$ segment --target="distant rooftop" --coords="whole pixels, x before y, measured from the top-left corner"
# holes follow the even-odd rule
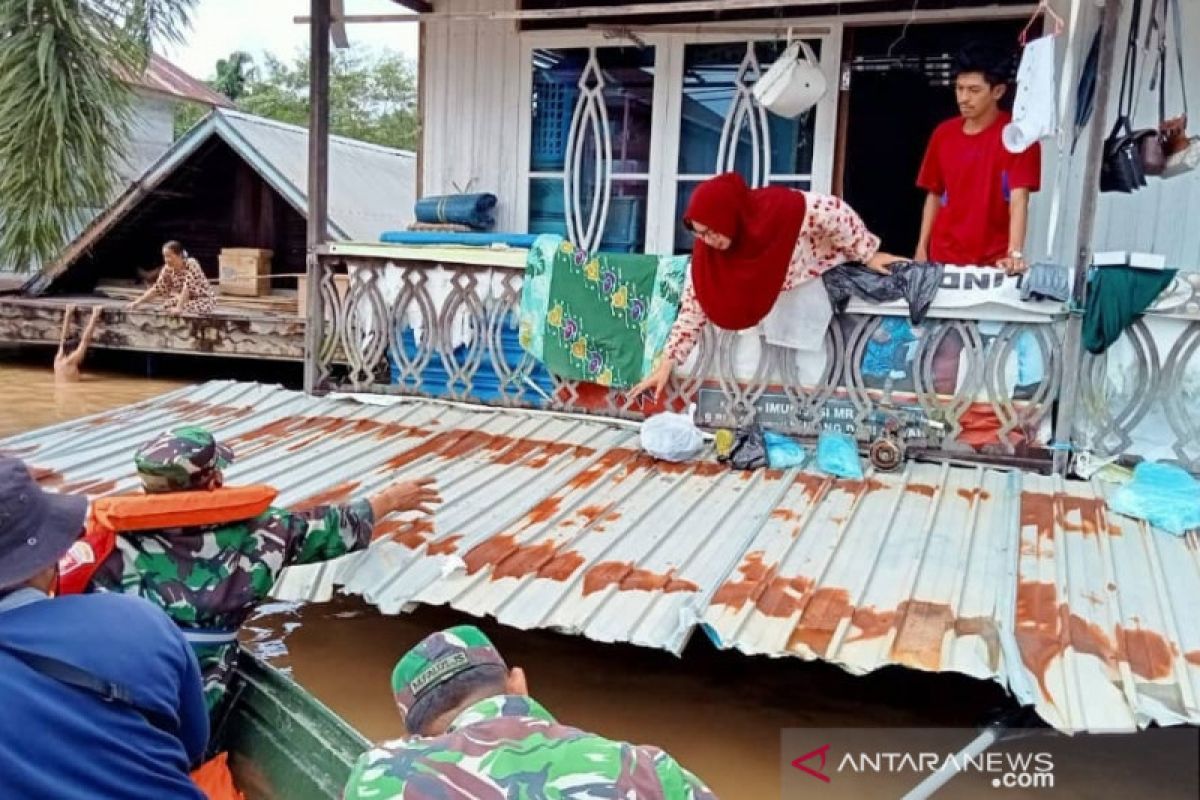
[[[129,79],[129,83],[139,89],[175,99],[199,103],[210,106],[230,108],[234,104],[226,97],[161,56],[152,53],[146,69],[142,75]]]

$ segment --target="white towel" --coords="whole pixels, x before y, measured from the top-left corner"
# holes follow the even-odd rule
[[[832,308],[823,281],[817,278],[808,280],[796,287],[780,294],[772,310],[759,326],[768,344],[809,352],[823,350],[826,332],[833,315]]]
[[[1018,86],[1014,105],[1012,122],[1005,126],[1002,135],[1005,148],[1012,153],[1022,153],[1034,145],[1039,139],[1054,136],[1056,132],[1057,122],[1055,93],[1056,89],[1055,70],[1055,36],[1045,36],[1032,42],[1025,47],[1017,77]]]

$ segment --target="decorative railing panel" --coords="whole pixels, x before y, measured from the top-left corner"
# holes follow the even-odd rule
[[[836,318],[820,348],[810,354],[769,345],[758,336],[706,329],[694,354],[671,381],[665,406],[680,409],[696,404],[698,420],[708,427],[734,426],[758,419],[774,429],[812,437],[827,427],[845,430],[868,442],[889,427],[914,445],[951,453],[1042,456],[1050,437],[1049,415],[1060,384],[1061,325],[929,319],[917,329],[898,317],[850,315]],[[556,378],[520,349],[517,338],[522,272],[510,268],[436,265],[425,262],[392,262],[376,257],[325,256],[321,283],[325,305],[317,367],[319,389],[431,396],[503,406],[521,406],[637,419],[651,409],[641,401],[630,401],[621,391]],[[335,281],[331,273],[345,270],[350,278]]]
[[[1075,439],[1076,449],[1089,451],[1103,458],[1126,455],[1155,460],[1175,461],[1194,472],[1200,472],[1200,361],[1197,357],[1200,340],[1200,309],[1187,310],[1186,306],[1173,315],[1150,314],[1135,323],[1102,355],[1085,355],[1081,380],[1080,404]]]

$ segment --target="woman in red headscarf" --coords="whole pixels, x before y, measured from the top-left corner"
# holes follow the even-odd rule
[[[781,294],[845,262],[861,262],[874,271],[887,274],[889,265],[902,259],[879,251],[880,240],[868,230],[856,212],[838,197],[774,186],[751,190],[738,173],[727,173],[701,183],[693,194],[683,221],[695,237],[690,280],[684,291],[681,307],[661,360],[655,371],[631,390],[630,397],[649,391],[660,396],[675,366],[684,362],[693,350],[704,326],[710,323],[727,330],[742,330],[755,327],[766,317]]]

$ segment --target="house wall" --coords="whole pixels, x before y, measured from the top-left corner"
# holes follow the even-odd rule
[[[495,192],[501,199],[498,228],[524,232],[522,166],[529,156],[521,148],[521,130],[528,79],[524,55],[530,38],[546,34],[519,33],[512,22],[428,22],[425,33],[423,160],[422,195],[468,188]],[[1187,269],[1200,269],[1200,225],[1187,222],[1200,216],[1200,176],[1199,172],[1165,181],[1151,178],[1151,186],[1131,196],[1103,195],[1100,200],[1094,245],[1099,250],[1143,250],[1165,254],[1171,264]],[[1069,122],[1058,142],[1044,142],[1043,191],[1034,197],[1027,248],[1032,257],[1073,261],[1079,209],[1079,177],[1083,170],[1087,131],[1073,156],[1069,153],[1072,134]],[[1077,36],[1060,38],[1059,78],[1063,77],[1068,49],[1073,50],[1071,84],[1061,116],[1068,121],[1074,116],[1074,87],[1100,13],[1090,0],[1077,0]],[[513,8],[516,0],[439,0],[437,11]],[[1149,75],[1143,73],[1135,125],[1148,127],[1157,121],[1157,101],[1145,86]],[[1194,103],[1200,103],[1200,47],[1186,47],[1185,58]],[[1184,2],[1185,42],[1200,42],[1200,8]],[[832,147],[822,150],[823,163],[814,163],[814,174],[832,172]],[[853,17],[811,19],[812,25],[840,25]],[[1119,81],[1112,85],[1113,103],[1108,119],[1097,121],[1107,129],[1113,120]],[[1052,0],[1064,18],[1071,15],[1072,0]],[[1173,65],[1167,79],[1174,92],[1178,81]],[[1173,95],[1168,113],[1179,113],[1177,96]],[[928,12],[929,18],[953,19],[942,12]],[[1057,208],[1059,221],[1052,231],[1050,220]],[[1123,59],[1123,35],[1117,70]],[[1200,132],[1200,124],[1192,122],[1193,133]]]
[[[450,193],[460,190],[489,191],[500,197],[497,227],[503,230],[524,230],[524,220],[519,219],[516,207],[519,185],[517,166],[521,157],[518,144],[521,92],[520,44],[515,23],[485,22],[429,22],[425,27],[423,105],[422,196]],[[510,10],[517,8],[517,0],[456,0],[438,3],[438,11]]]
[[[1102,194],[1098,209],[1096,244],[1098,250],[1134,250],[1166,254],[1171,265],[1190,270],[1200,270],[1200,170],[1166,180],[1151,178],[1148,187],[1132,195]],[[1190,130],[1193,135],[1200,133],[1200,3],[1182,0],[1184,19],[1184,56],[1192,112]],[[1135,128],[1154,127],[1158,121],[1158,94],[1148,91],[1149,68],[1143,72],[1137,100],[1137,113],[1133,121]],[[1177,68],[1172,44],[1167,74],[1168,96],[1167,114],[1172,117],[1182,113]],[[1102,121],[1106,134],[1115,118],[1119,79],[1113,85],[1109,119]],[[1124,37],[1119,42],[1117,72],[1124,63]],[[1144,54],[1140,57],[1139,68],[1146,58]]]

